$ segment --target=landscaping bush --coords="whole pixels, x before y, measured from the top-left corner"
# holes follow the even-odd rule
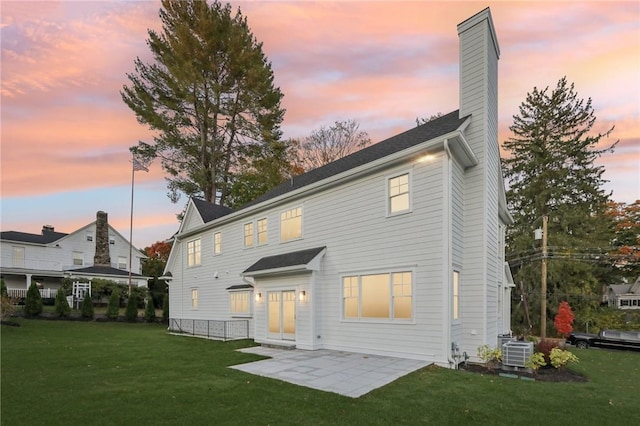
[[[565,367],[570,361],[575,363],[579,362],[577,357],[572,353],[566,350],[563,350],[559,348],[553,348],[550,353],[550,362],[553,367],[557,369]]]
[[[120,296],[118,290],[113,290],[109,299],[106,315],[107,319],[115,320],[119,317],[120,300]]]
[[[148,299],[146,304],[144,318],[147,323],[150,323],[155,322],[156,318],[155,311],[154,303],[152,297]]]
[[[538,352],[543,354],[546,365],[549,365],[551,361],[550,358],[551,351],[559,346],[557,340],[547,339],[541,339],[537,345]]]
[[[126,320],[130,322],[134,322],[137,320],[138,312],[138,307],[137,309],[138,302],[136,294],[132,293],[129,297],[127,302],[125,314]]]
[[[7,288],[3,279],[0,279],[0,297],[8,297],[8,292]]]
[[[65,292],[59,289],[56,295],[55,300],[55,313],[60,317],[67,317],[71,314],[71,309],[66,298]]]
[[[163,309],[162,316],[162,320],[164,324],[168,324],[169,318],[169,296],[168,294],[164,294],[163,298],[163,302],[162,309]]]
[[[43,309],[43,304],[41,296],[36,284],[33,282],[28,289],[24,307],[24,312],[27,317],[34,317],[38,316],[42,313]]]
[[[93,302],[91,298],[92,297],[86,296],[83,300],[81,306],[81,317],[84,318],[89,319],[93,319],[94,315],[94,311]]]

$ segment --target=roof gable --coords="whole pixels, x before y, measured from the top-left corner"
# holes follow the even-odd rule
[[[193,197],[192,199],[193,203],[201,217],[203,222],[207,223],[221,217],[233,212],[233,210],[227,207],[211,203],[201,199]]]

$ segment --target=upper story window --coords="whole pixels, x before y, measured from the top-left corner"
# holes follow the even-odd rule
[[[408,320],[412,318],[413,295],[413,273],[409,271],[401,271],[399,272],[364,275],[343,276],[342,280],[343,302],[343,319],[369,319]]]
[[[127,257],[121,256],[119,256],[118,259],[118,269],[127,269]]]
[[[222,253],[221,240],[221,234],[220,232],[216,232],[215,234],[214,232],[214,255],[217,255]]]
[[[262,218],[257,221],[257,241],[259,245],[267,244],[268,240],[268,233],[267,218]]]
[[[302,207],[298,207],[282,212],[280,218],[280,236],[281,242],[297,239],[302,237]]]
[[[87,231],[86,236],[86,241],[91,242],[93,242],[93,232],[89,231]]]
[[[78,252],[74,251],[72,254],[72,262],[74,266],[83,266],[84,264],[84,257],[82,252]]]
[[[250,247],[252,247],[254,243],[254,231],[253,222],[248,222],[250,223],[245,223],[243,227],[244,231],[244,246],[245,248]]]
[[[189,267],[194,266],[201,265],[201,239],[198,239],[187,242],[187,261]]]
[[[109,237],[109,244],[111,245],[115,245],[115,236],[111,235]]]
[[[25,267],[25,248],[23,247],[14,246],[12,252],[13,262],[13,266],[18,268],[22,268]]]
[[[401,213],[409,212],[411,209],[410,184],[410,173],[405,173],[400,175],[392,177],[387,179],[388,185],[388,214],[391,215]]]

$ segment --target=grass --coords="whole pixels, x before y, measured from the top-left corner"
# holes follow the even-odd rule
[[[49,321],[20,319],[21,327],[1,326],[1,425],[111,425],[115,424],[248,425],[301,425],[492,424],[616,424],[636,417],[640,374],[640,353],[589,349],[574,351],[581,360],[575,368],[590,378],[589,383],[555,383],[531,382],[432,367],[422,369],[357,399],[310,389],[229,369],[228,366],[258,360],[258,356],[240,353],[234,349],[251,345],[250,341],[228,343],[168,335],[163,326],[148,324]]]

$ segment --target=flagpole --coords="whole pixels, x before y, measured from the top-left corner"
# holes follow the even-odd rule
[[[131,195],[131,199],[130,222],[129,245],[129,265],[128,288],[128,296],[131,297],[132,283],[132,243],[133,221],[133,214],[134,192],[134,187],[135,165],[135,158],[132,153],[132,164]]]

